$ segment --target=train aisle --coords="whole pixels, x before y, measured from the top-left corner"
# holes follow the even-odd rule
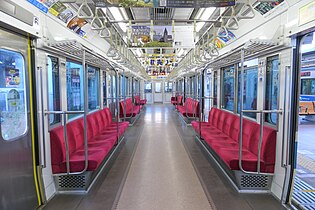
[[[123,210],[127,209],[131,210],[150,209],[212,209],[210,206],[204,191],[182,142],[175,126],[174,121],[170,118],[174,117],[169,106],[157,105],[148,106],[144,118],[144,128],[123,188],[116,209]]]

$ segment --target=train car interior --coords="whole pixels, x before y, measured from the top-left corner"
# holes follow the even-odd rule
[[[315,0],[307,0],[18,0],[0,0],[0,168],[0,210],[86,210],[143,210],[151,209],[172,210],[216,210],[315,209]]]

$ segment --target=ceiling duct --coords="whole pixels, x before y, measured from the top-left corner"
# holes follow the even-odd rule
[[[173,18],[174,12],[174,8],[151,8],[150,15],[151,20],[165,20],[165,22],[163,21],[154,21],[154,25],[170,25],[172,24],[171,19]]]

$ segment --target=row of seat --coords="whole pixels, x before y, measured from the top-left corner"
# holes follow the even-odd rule
[[[181,105],[177,105],[175,106],[178,111],[185,117],[197,117],[197,119],[200,115],[200,112],[199,101],[196,100],[191,98],[187,98],[182,106]]]
[[[178,105],[182,105],[183,96],[182,95],[178,95],[178,96],[171,97],[171,104],[176,105],[174,106]]]
[[[87,171],[95,171],[100,165],[117,143],[119,138],[122,136],[129,125],[129,122],[112,122],[112,115],[108,107],[92,113],[87,116],[87,125],[88,155],[88,166]],[[66,125],[70,167],[70,172],[78,172],[83,170],[85,166],[84,134],[84,120],[83,117],[72,121]],[[66,145],[64,137],[64,126],[58,126],[50,131],[51,153],[52,170],[54,174],[63,173],[67,172],[66,163]]]
[[[199,133],[201,137],[223,162],[227,165],[230,170],[240,170],[239,163],[239,145],[240,123],[240,117],[232,113],[215,108],[212,108],[209,114],[208,122],[203,122],[193,121],[192,124],[193,128]],[[258,154],[258,146],[260,138],[260,125],[251,120],[243,119],[242,140],[242,166],[244,170],[255,172],[257,171]],[[263,128],[263,134],[260,157],[261,172],[273,173],[275,165],[276,143],[276,130],[268,126],[264,125]]]
[[[300,101],[299,106],[299,114],[302,115],[314,115],[315,113],[315,102],[311,101]]]
[[[141,105],[134,105],[132,101],[132,98],[128,98],[120,102],[120,117],[122,118],[126,117],[130,118],[134,117],[138,114],[139,114],[142,107]]]
[[[147,100],[145,99],[140,99],[140,97],[141,96],[137,95],[133,98],[135,98],[135,104],[138,105],[144,106],[147,102]]]

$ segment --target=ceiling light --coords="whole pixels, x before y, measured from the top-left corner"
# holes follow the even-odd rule
[[[126,20],[123,16],[121,10],[117,7],[109,7],[109,9],[111,13],[112,14],[115,21],[121,21]],[[118,24],[122,31],[125,32],[127,31],[127,27],[126,23],[120,22]],[[106,9],[104,7],[103,10],[105,12],[104,10]]]
[[[198,19],[203,20],[208,20],[214,12],[216,8],[214,7],[211,7],[207,8],[201,8],[198,12],[196,16],[197,21]],[[198,33],[205,24],[205,22],[198,22],[196,25],[196,30]]]
[[[124,20],[128,20],[128,16],[125,9],[126,8],[120,7],[120,11],[124,19]]]

